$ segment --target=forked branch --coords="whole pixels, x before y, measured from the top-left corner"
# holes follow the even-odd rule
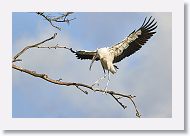
[[[58,16],[55,16],[49,15],[43,12],[37,12],[35,13],[41,16],[51,24],[51,26],[52,26],[57,29],[60,30],[62,29],[53,23],[65,23],[70,24],[70,20],[71,21],[75,19],[77,18],[73,18],[69,19],[68,17],[74,12],[69,12],[63,13]]]
[[[21,67],[14,64],[14,62],[21,61],[23,60],[19,59],[19,57],[26,51],[31,48],[45,48],[50,49],[54,48],[55,49],[59,48],[66,49],[72,52],[72,53],[76,53],[75,52],[72,48],[69,48],[65,46],[58,46],[60,45],[52,46],[40,46],[43,44],[55,38],[57,34],[55,33],[53,36],[36,44],[29,46],[28,46],[24,48],[18,53],[13,57],[12,66],[12,68],[21,72],[23,72],[30,75],[35,77],[40,78],[48,82],[59,85],[68,86],[74,86],[81,91],[86,94],[88,94],[88,91],[99,92],[108,94],[113,97],[116,102],[124,109],[128,108],[127,107],[127,106],[123,104],[120,100],[123,98],[125,98],[129,99],[132,103],[135,109],[136,113],[136,117],[141,117],[140,113],[137,108],[136,103],[135,105],[134,98],[137,96],[128,95],[120,93],[118,93],[114,91],[110,90],[106,90],[98,88],[94,88],[92,85],[82,84],[84,83],[68,82],[64,82],[63,79],[54,79],[50,77],[46,74],[42,73],[39,73],[35,71],[26,69]]]
[[[18,53],[13,57],[13,61],[11,62],[14,62],[22,59],[16,59],[26,51],[31,48],[37,47],[42,44],[55,38],[57,34],[56,32],[53,36],[45,40],[43,40],[43,41],[33,45],[29,46],[27,46],[24,48]]]

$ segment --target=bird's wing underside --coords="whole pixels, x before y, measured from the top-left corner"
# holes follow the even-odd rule
[[[77,58],[82,60],[85,59],[91,59],[96,55],[96,51],[88,51],[82,50],[80,51],[76,51],[76,53],[75,53]],[[96,58],[96,60],[99,60],[99,58]]]
[[[157,28],[157,22],[154,22],[155,19],[153,19],[153,21],[151,16],[146,22],[146,17],[142,25],[137,31],[135,30],[127,37],[122,41],[115,45],[110,48],[110,50],[112,50],[114,54],[114,61],[112,62],[116,63],[120,61],[126,57],[130,56],[131,55],[140,49],[148,40],[149,39],[157,32],[153,31]]]

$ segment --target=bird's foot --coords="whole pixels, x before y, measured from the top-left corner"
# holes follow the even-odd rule
[[[106,86],[103,93],[106,94],[108,93],[107,87]]]

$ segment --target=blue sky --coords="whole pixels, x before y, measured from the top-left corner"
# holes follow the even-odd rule
[[[138,96],[135,100],[138,107],[143,117],[172,117],[172,81],[171,52],[172,48],[171,37],[171,13],[96,13],[84,13],[74,13],[71,17],[77,17],[69,25],[65,24],[59,24],[64,29],[61,31],[57,30],[39,16],[34,13],[13,13],[13,23],[12,27],[13,33],[13,55],[26,46],[39,42],[51,36],[57,31],[58,37],[45,45],[54,45],[58,44],[72,47],[77,50],[83,49],[88,50],[94,50],[106,46],[112,46],[126,37],[130,33],[141,26],[146,16],[154,16],[158,23],[157,33],[147,43],[141,50],[117,64],[119,69],[116,74],[111,76],[110,88],[126,94],[130,94]],[[123,110],[110,96],[99,93],[90,92],[89,95],[85,95],[75,88],[55,85],[23,73],[13,70],[13,93],[12,97],[13,101],[12,114],[13,117],[42,118],[70,117],[68,118],[83,117],[135,117],[135,112],[131,103],[127,99],[125,102],[128,106],[127,110]],[[91,71],[89,71],[90,61],[85,61],[77,60],[73,54],[63,49],[52,50],[44,49],[32,49],[21,56],[22,62],[18,62],[18,65],[30,69],[47,74],[56,79],[62,78],[65,81],[78,82],[82,82],[87,84],[91,84],[104,74],[103,73],[100,63],[96,62]],[[105,83],[103,81],[99,87],[104,87]]]

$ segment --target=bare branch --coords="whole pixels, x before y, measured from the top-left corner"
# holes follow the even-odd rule
[[[73,48],[69,48],[66,46],[59,46],[58,44],[55,46],[39,46],[36,48],[46,48],[50,49],[54,48],[52,49],[63,48],[69,50],[73,53],[75,53],[77,52],[72,49]]]
[[[15,62],[17,58],[21,55],[27,50],[31,48],[37,47],[42,44],[55,38],[57,34],[56,32],[53,36],[43,41],[33,45],[29,46],[27,46],[14,56],[13,61],[11,62]]]
[[[126,106],[120,102],[118,98],[116,98],[112,93],[111,95],[112,97],[125,109],[128,107]]]
[[[89,94],[87,93],[89,92],[85,91],[77,85],[76,86],[77,88],[86,94]]]
[[[83,92],[83,93],[88,94],[88,92],[83,90],[83,89],[80,88],[82,87],[86,88],[92,91],[106,93],[112,96],[116,101],[118,103],[122,106],[122,108],[126,109],[127,106],[121,103],[115,96],[118,96],[128,98],[133,104],[136,111],[136,116],[140,118],[140,116],[141,116],[133,99],[135,97],[131,97],[131,95],[127,95],[108,90],[106,91],[102,89],[97,88],[93,88],[92,86],[81,83],[71,82],[64,82],[60,80],[56,80],[51,78],[46,74],[36,73],[38,72],[26,69],[20,67],[15,65],[16,64],[12,64],[12,68],[19,71],[26,73],[35,77],[37,77],[47,81],[51,83],[53,83],[59,85],[70,86],[74,86]]]
[[[22,59],[14,59],[12,62],[22,61]]]
[[[57,17],[53,17],[49,15],[47,15],[43,12],[36,12],[37,14],[41,16],[46,20],[55,28],[59,30],[61,30],[61,28],[53,24],[53,22],[60,23],[65,23],[70,24],[70,20],[71,21],[75,19],[77,18],[74,18],[68,19],[68,16],[74,13],[72,12],[68,12],[64,13]]]

